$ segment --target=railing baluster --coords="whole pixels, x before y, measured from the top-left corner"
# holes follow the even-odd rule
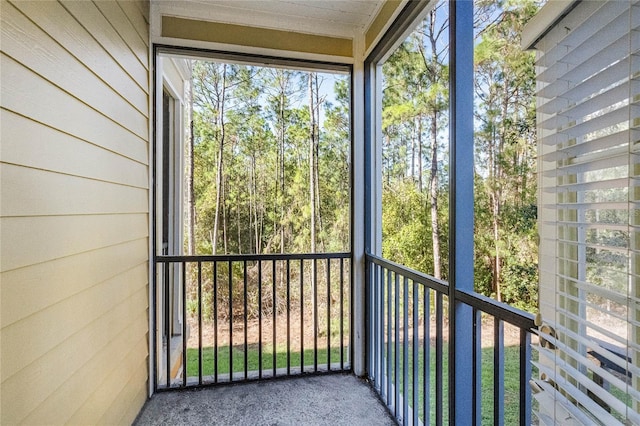
[[[400,320],[399,316],[400,304],[400,299],[399,295],[400,291],[400,275],[396,272],[394,275],[394,301],[395,305],[394,310],[394,385],[395,399],[393,412],[396,419],[399,415],[399,396],[400,398],[399,377],[400,373],[399,371],[400,363],[399,359],[400,345]]]
[[[233,380],[233,320],[233,291],[232,280],[233,278],[232,261],[228,261],[228,288],[229,318],[229,381],[232,382]]]
[[[445,340],[453,337],[451,330],[445,329],[445,296],[450,300],[446,283],[372,255],[367,254],[367,273],[365,278],[373,295],[367,300],[371,307],[368,318],[373,325],[368,329],[370,336],[370,379],[389,409],[400,423],[430,425],[433,418],[436,425],[443,425],[450,410],[468,409],[472,412],[473,424],[482,424],[482,315],[486,313],[494,317],[495,325],[494,333],[493,410],[494,424],[504,425],[505,368],[504,321],[520,328],[519,415],[520,424],[531,424],[531,394],[528,384],[531,374],[530,330],[534,327],[533,316],[504,304],[475,293],[457,290],[455,297],[473,310],[472,341],[456,350],[472,350],[471,374],[473,391],[472,407],[455,407],[446,391],[448,375],[445,371]],[[431,314],[435,311],[435,392],[431,391]],[[413,327],[412,359],[409,363],[409,327]],[[424,310],[424,321],[420,330],[420,309]],[[435,299],[433,309],[430,300],[432,292]],[[402,326],[402,348],[400,348],[400,332]],[[410,297],[409,280],[413,283]],[[424,397],[420,405],[420,391]],[[404,286],[399,286],[401,276]],[[414,410],[409,414],[408,405]],[[420,332],[424,337],[420,343]],[[448,357],[456,356],[451,352]],[[430,408],[433,402],[435,409]]]
[[[472,374],[474,382],[473,389],[473,419],[477,424],[481,424],[482,414],[481,405],[482,397],[481,393],[482,377],[482,312],[474,307],[473,312],[474,321],[473,344],[473,372]]]
[[[436,355],[435,366],[436,384],[436,425],[441,426],[443,423],[443,399],[444,395],[443,380],[443,319],[444,315],[443,310],[443,297],[442,293],[436,293]]]
[[[186,325],[186,286],[183,285],[181,291],[182,319],[183,317],[182,326],[182,365],[183,387],[186,387],[187,383],[187,356]],[[185,262],[181,262],[182,270],[182,274],[184,278],[185,274]]]
[[[290,325],[290,310],[291,308],[290,303],[291,299],[290,288],[290,262],[288,258],[286,261],[286,294],[287,316],[287,328],[286,335],[287,343],[286,341],[287,353],[286,355],[287,359],[287,375],[291,375],[291,350]]]
[[[386,402],[389,407],[392,403],[392,389],[391,385],[392,377],[392,360],[391,362],[392,336],[391,327],[392,321],[391,317],[392,313],[392,299],[391,270],[387,269],[387,279],[386,283],[387,289],[387,336],[386,334],[387,342],[387,357],[386,361],[387,367],[387,375],[386,379],[387,389]]]
[[[419,291],[418,284],[414,279],[413,284],[412,299],[413,317],[412,321],[413,333],[413,339],[412,346],[413,350],[412,361],[412,370],[413,384],[412,389],[413,403],[412,407],[413,411],[413,425],[417,426],[419,417],[419,379],[420,375],[419,368],[419,314],[418,310],[419,306],[418,302],[420,297],[418,295]]]
[[[277,365],[276,328],[277,303],[276,286],[276,262],[275,258],[272,262],[272,365],[273,377],[276,377]]]
[[[431,290],[424,286],[423,287],[423,309],[424,313],[423,330],[423,364],[424,368],[423,381],[423,425],[430,425],[431,409],[430,410],[431,392],[431,384],[430,380],[431,376],[431,368],[430,364],[431,360],[430,325],[431,318],[430,317],[431,308],[430,303],[430,298]]]
[[[171,388],[171,341],[170,318],[170,301],[169,294],[170,290],[169,281],[169,276],[170,264],[166,262],[163,266],[162,274],[164,282],[163,289],[164,287],[164,323],[165,331],[166,353],[166,387]]]
[[[403,423],[408,424],[408,412],[409,390],[409,383],[408,370],[409,358],[408,327],[409,329],[408,310],[409,303],[408,294],[408,278],[404,276],[403,285],[403,304],[402,308],[403,316],[403,360],[402,364],[403,376]]]
[[[327,265],[326,272],[327,294],[327,370],[331,372],[331,289],[330,274],[331,258],[326,260]]]
[[[153,306],[149,306],[149,313],[152,325],[148,333],[154,333],[148,337],[151,339],[152,350],[155,354],[155,358],[153,361],[153,367],[149,374],[153,374],[153,392],[157,391],[161,387],[160,371],[162,367],[161,362],[163,351],[158,349],[159,335],[162,331],[162,326],[158,324],[158,311],[164,308],[157,303],[158,287],[158,264],[154,261],[152,264],[152,268],[149,285],[151,286],[154,300]]]
[[[217,261],[213,261],[213,303],[214,335],[214,382],[218,384],[218,358],[219,354],[218,341],[218,314],[217,291]]]
[[[374,387],[381,392],[381,383],[379,371],[379,362],[378,364],[380,350],[379,329],[379,313],[380,309],[379,296],[380,286],[378,265],[372,263],[370,270],[371,278],[372,282],[370,286],[371,296],[371,303],[370,316],[372,317],[371,326],[371,340],[369,355],[372,361],[372,369],[374,381]]]
[[[260,380],[262,377],[263,364],[262,361],[262,261],[258,260],[258,280],[257,284],[258,296],[258,336],[258,376]]]
[[[344,370],[344,259],[340,257],[340,360],[341,370]]]
[[[349,344],[348,360],[351,367],[353,366],[354,352],[354,345],[352,344],[353,340],[354,311],[350,307],[349,312],[349,334],[348,338]],[[348,298],[347,305],[352,307],[354,298],[354,287],[353,283],[350,278],[348,281]],[[349,270],[351,273],[351,266],[352,268],[351,260],[349,260]]]
[[[317,259],[314,258],[312,262],[313,264],[312,280],[313,292],[313,316],[314,338],[314,372],[318,372],[318,348],[317,344],[318,338],[318,303],[317,280]]]
[[[300,372],[303,373],[305,365],[304,358],[304,278],[304,260],[300,258]]]
[[[197,290],[198,298],[198,375],[199,373],[198,380],[199,385],[202,385],[203,367],[202,338],[203,336],[202,321],[202,264],[200,261],[197,263],[198,267],[198,292]],[[186,268],[183,268],[183,286],[186,287]],[[183,316],[183,323],[186,323],[186,318],[187,317]]]
[[[531,389],[529,385],[529,381],[531,378],[531,335],[529,331],[520,328],[520,351],[519,367],[520,399],[520,410],[519,417],[521,425],[527,425],[531,424],[531,414],[532,410],[531,401]]]
[[[503,321],[497,318],[494,318],[494,378],[494,424],[498,426],[504,426],[504,325]]]
[[[354,288],[346,270],[345,259],[350,259],[348,253],[315,253],[301,255],[279,254],[255,255],[159,255],[154,260],[154,272],[157,282],[153,288],[159,303],[156,310],[160,319],[155,326],[154,345],[159,348],[153,368],[157,373],[153,384],[155,389],[198,386],[251,379],[254,367],[249,364],[251,316],[253,307],[249,262],[257,262],[257,278],[258,378],[262,378],[265,369],[263,332],[271,335],[272,365],[266,369],[268,377],[279,376],[278,363],[286,360],[286,376],[304,372],[305,356],[305,339],[309,349],[308,362],[313,357],[313,372],[329,371],[349,369],[353,355],[352,334],[353,312],[350,308]],[[298,362],[292,361],[292,318],[298,306],[292,306],[291,260],[300,261],[300,369],[292,367]],[[271,333],[263,329],[263,262],[271,262],[272,297]],[[212,361],[205,360],[208,349],[204,329],[207,325],[207,313],[212,313]],[[280,326],[278,310],[286,290],[286,342],[281,342],[284,338],[284,317]],[[187,341],[188,322],[193,318],[192,336],[195,343],[190,354]],[[307,289],[304,276],[305,269],[310,266],[313,287]],[[234,262],[239,262],[238,271],[242,271],[242,283],[234,282]],[[305,297],[314,299],[312,310],[305,319]],[[172,369],[181,366],[182,378],[172,377]],[[400,363],[400,349],[395,348],[396,363]],[[212,284],[208,299],[204,285]],[[383,304],[380,289],[376,295],[379,304]],[[237,324],[236,313],[243,316],[242,324]],[[195,301],[191,319],[187,309]],[[391,310],[390,314],[400,315],[401,309]],[[327,354],[326,358],[318,352],[326,347]],[[323,330],[327,333],[326,346],[322,336]],[[326,308],[319,305],[326,296]],[[310,329],[305,333],[313,320],[313,337]],[[164,336],[164,346],[160,347],[160,336]],[[339,344],[334,355],[333,347],[339,339]],[[178,317],[182,317],[182,325],[176,325]],[[326,278],[320,277],[324,267]],[[311,338],[313,338],[313,355],[311,353]],[[286,354],[279,353],[286,345]],[[379,362],[375,368],[381,368],[383,363]],[[233,294],[238,285],[238,295]],[[326,324],[321,323],[326,314]],[[340,278],[335,277],[339,268]],[[198,286],[192,289],[190,282]],[[331,335],[335,327],[336,336]],[[222,280],[219,284],[219,271]]]
[[[248,318],[247,305],[248,293],[247,286],[248,282],[247,271],[247,262],[245,259],[243,262],[243,299],[244,327],[244,379],[246,380],[248,376]]]

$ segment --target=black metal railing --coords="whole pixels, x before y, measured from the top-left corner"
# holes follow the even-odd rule
[[[448,326],[447,313],[450,308],[448,283],[442,281],[373,255],[366,256],[369,317],[368,334],[368,373],[374,387],[399,423],[415,425],[448,424],[449,409],[470,410],[472,424],[514,424],[529,425],[531,421],[531,394],[529,383],[531,376],[531,335],[535,320],[532,315],[478,294],[456,290],[455,299],[473,309],[473,336],[468,345],[455,346],[456,350],[473,351],[473,365],[463,367],[472,369],[473,402],[471,407],[452,407],[449,398],[449,362],[454,359],[447,344],[454,336]]]
[[[157,256],[154,265],[157,313],[156,318],[156,389],[161,390],[311,373],[351,370],[351,293],[350,253],[318,253],[311,254],[224,255],[208,256]]]

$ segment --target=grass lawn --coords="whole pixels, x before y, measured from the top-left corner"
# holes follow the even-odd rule
[[[504,347],[504,424],[509,425],[519,424],[520,391],[519,376],[519,346]],[[483,425],[493,425],[494,380],[493,373],[493,347],[482,348],[481,379],[481,409]],[[430,378],[429,415],[429,424],[435,424],[436,408],[436,382],[435,378],[436,364],[435,348],[431,348],[430,355],[430,365],[429,374]],[[445,343],[443,350],[443,424],[448,424],[448,406],[447,402],[448,384],[448,349]],[[419,377],[419,418],[424,421],[424,384],[423,377]],[[413,358],[411,351],[409,357],[409,385],[408,394],[410,405],[412,405],[413,397],[413,382],[411,378]],[[418,365],[419,375],[424,375],[423,352],[420,347]],[[403,381],[402,371],[400,369],[399,386],[402,392]],[[398,355],[402,360],[402,352]],[[394,375],[392,369],[392,381]]]
[[[198,377],[198,348],[187,348],[187,377]],[[212,347],[203,347],[203,375],[214,375],[214,352]],[[229,374],[229,345],[218,348],[218,374]],[[259,371],[258,345],[248,345],[247,360],[248,371]],[[233,369],[234,373],[244,372],[244,346],[236,346],[233,350]],[[262,349],[262,370],[273,370],[273,349],[271,345],[264,345]],[[287,368],[286,347],[276,347],[276,368]],[[304,351],[304,366],[314,366],[314,352],[312,348]],[[327,347],[317,349],[317,357],[319,365],[327,363]],[[300,351],[291,353],[290,367],[299,367],[301,363]],[[331,347],[331,363],[340,363],[340,347]],[[348,350],[345,346],[344,351],[345,362],[347,364]]]

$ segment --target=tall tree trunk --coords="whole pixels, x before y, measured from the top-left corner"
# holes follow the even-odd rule
[[[280,204],[280,252],[285,253],[285,172],[285,150],[286,126],[284,114],[285,104],[285,90],[286,88],[283,73],[283,80],[280,93],[280,121],[281,125],[280,138],[280,161],[279,165],[280,169],[280,176],[279,174],[281,199]]]
[[[223,159],[225,136],[225,127],[224,114],[225,106],[226,84],[226,80],[227,64],[223,64],[223,68],[222,85],[218,111],[219,111],[219,116],[218,120],[220,128],[219,137],[219,145],[216,180],[216,188],[217,194],[216,201],[213,236],[211,237],[212,241],[212,254],[217,254],[217,246],[220,210],[222,202],[222,195],[223,191],[222,187],[223,181]]]
[[[196,219],[194,181],[194,133],[193,110],[193,82],[189,81],[186,85],[186,99],[188,107],[186,112],[187,116],[186,118],[189,125],[187,132],[186,157],[185,161],[187,165],[186,169],[186,195],[187,199],[186,206],[187,238],[187,255],[195,255],[195,223]]]
[[[255,155],[251,155],[252,164],[250,178],[250,190],[252,191],[253,205],[253,213],[254,235],[255,249],[254,253],[259,254],[261,253],[260,247],[261,245],[260,240],[259,217],[258,219],[257,187],[255,173],[256,166],[256,162]]]
[[[441,256],[438,219],[438,202],[437,198],[438,190],[438,167],[437,154],[438,150],[437,139],[437,113],[434,109],[431,114],[431,154],[430,187],[431,220],[433,253],[434,265],[434,278],[442,279],[441,264]]]
[[[497,194],[494,194],[492,202],[492,211],[493,217],[492,221],[493,229],[493,234],[495,253],[493,265],[493,286],[497,300],[501,302],[501,287],[500,283],[501,269],[501,256],[499,242],[499,223],[498,219],[499,211],[499,203]]]
[[[223,184],[222,188],[223,190],[221,199],[222,221],[223,251],[224,254],[228,254],[228,237],[227,214],[227,210],[225,201],[226,199],[227,188],[227,184],[226,179],[223,179]]]
[[[309,126],[309,189],[310,216],[310,252],[315,254],[316,250],[316,175],[315,171],[316,141],[314,102],[313,80],[314,72],[308,75],[309,115],[310,122]],[[317,302],[316,298],[317,288],[317,271],[315,267],[312,267],[311,272],[311,298],[312,306],[316,306]],[[314,317],[314,329],[319,332],[320,326],[319,321]]]
[[[242,254],[243,252],[242,248],[241,227],[240,215],[239,212],[236,215],[236,219],[237,239],[237,246],[238,254]],[[237,205],[240,205],[240,201],[238,196],[237,201]]]
[[[314,108],[315,114],[313,121],[315,124],[314,128],[315,134],[314,140],[315,140],[314,170],[315,174],[315,189],[316,201],[317,229],[320,241],[320,249],[324,251],[323,229],[322,216],[321,212],[320,191],[319,180],[320,182],[319,169],[319,153],[320,131],[319,125],[320,121],[320,107],[321,103],[319,93],[318,75],[314,73],[313,75],[314,79],[315,93],[314,92],[315,102]]]
[[[316,185],[315,181],[316,177],[315,169],[316,143],[316,132],[315,127],[316,127],[314,107],[314,103],[313,78],[314,74],[310,73],[308,78],[309,110],[310,121],[309,126],[310,130],[309,141],[309,184],[310,220],[310,235],[311,253],[316,253]]]
[[[505,124],[507,122],[509,102],[509,92],[503,94],[501,101],[501,127],[498,142],[498,147],[494,153],[495,157],[494,161],[495,167],[495,178],[493,202],[493,232],[495,252],[493,285],[497,300],[501,302],[501,265],[502,261],[500,249],[500,220],[499,216],[501,211],[502,195],[501,184],[505,178],[501,158],[504,152],[504,146],[506,141],[507,131]],[[509,87],[510,83],[508,77],[505,77],[504,87]]]
[[[418,188],[420,193],[422,193],[424,188],[423,185],[423,158],[422,135],[422,131],[423,129],[422,116],[419,116],[418,119]]]
[[[419,119],[417,116],[413,128],[413,136],[411,139],[411,161],[410,159],[411,164],[410,168],[411,172],[411,178],[413,182],[417,182],[416,175],[416,150],[417,152],[416,146],[418,142],[418,127],[417,123]]]

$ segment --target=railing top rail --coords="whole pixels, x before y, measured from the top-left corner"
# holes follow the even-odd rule
[[[156,263],[197,262],[252,261],[287,260],[331,259],[340,259],[351,258],[352,254],[349,252],[339,252],[335,253],[305,253],[293,254],[289,253],[281,254],[237,254],[215,255],[157,255],[154,259]]]
[[[472,307],[522,329],[529,330],[535,328],[535,318],[533,314],[521,310],[481,294],[457,289],[456,294],[457,299]]]
[[[366,257],[367,260],[386,268],[412,280],[413,281],[426,286],[441,293],[447,294],[449,286],[446,282],[426,274],[413,270],[402,265],[382,258],[367,252]]]
[[[535,328],[534,315],[488,297],[478,293],[465,291],[456,289],[455,294],[456,299],[468,305],[492,316],[522,329],[529,330]],[[441,293],[448,294],[449,289],[449,285],[446,281],[439,280],[426,274],[412,270],[404,266],[368,253],[366,255],[367,260],[395,272],[416,282],[426,286]]]

